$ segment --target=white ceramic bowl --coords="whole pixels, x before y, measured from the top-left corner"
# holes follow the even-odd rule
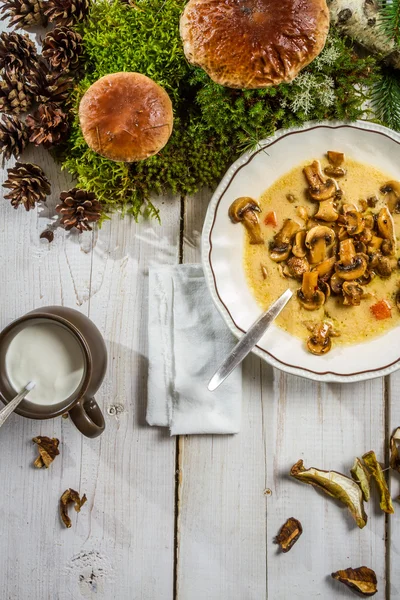
[[[242,196],[258,197],[279,177],[303,161],[323,155],[329,149],[337,149],[362,162],[371,164],[390,174],[393,179],[400,180],[400,135],[385,127],[368,122],[347,123],[330,121],[322,123],[308,123],[303,128],[278,131],[272,138],[263,141],[259,150],[246,153],[230,167],[210,201],[202,235],[202,257],[205,276],[212,298],[231,331],[238,337],[247,330],[261,312],[246,282],[243,264],[244,228],[232,224],[228,217],[228,208],[235,198]],[[272,325],[253,351],[274,366],[291,373],[319,381],[351,382],[386,375],[400,367],[400,345],[399,326],[383,335],[370,341],[347,347],[335,346],[326,356],[314,356],[305,349],[303,341]]]

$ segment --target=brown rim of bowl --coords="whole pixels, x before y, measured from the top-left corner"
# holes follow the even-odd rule
[[[290,132],[284,134],[277,139],[269,143],[264,145],[253,153],[246,162],[238,167],[230,177],[226,186],[218,199],[214,209],[212,224],[208,236],[209,247],[208,256],[208,262],[213,278],[215,292],[221,304],[224,308],[236,330],[243,333],[246,333],[235,321],[230,311],[221,297],[218,289],[217,282],[212,263],[211,256],[213,248],[211,238],[216,219],[218,208],[221,201],[237,174],[253,160],[258,154],[266,149],[271,147],[284,138],[318,129],[341,129],[345,128],[354,129],[364,132],[382,136],[392,141],[400,146],[400,142],[383,132],[371,130],[353,125],[349,124],[335,125],[322,124]],[[270,352],[258,345],[254,346],[262,353],[268,355],[278,363],[286,367],[299,371],[303,371],[312,373],[319,377],[327,375],[333,375],[338,377],[347,378],[354,376],[383,371],[391,367],[400,361],[400,356],[395,360],[387,365],[374,369],[369,369],[352,373],[338,373],[334,371],[317,371],[285,362],[275,356]]]
[[[63,403],[49,405],[53,408],[52,412],[29,410],[24,407],[28,404],[37,407],[38,410],[46,405],[31,403],[25,399],[18,408],[14,412],[26,418],[44,420],[60,416],[73,408],[85,395],[88,389],[93,368],[92,358],[89,347],[84,337],[76,326],[65,318],[57,315],[52,315],[45,313],[35,312],[37,313],[29,313],[13,321],[0,332],[0,347],[5,337],[15,328],[22,323],[29,321],[43,319],[61,324],[68,328],[77,339],[83,352],[86,361],[84,378],[79,387],[77,397],[74,401],[55,410],[53,409]],[[0,399],[6,405],[8,402],[0,390]]]

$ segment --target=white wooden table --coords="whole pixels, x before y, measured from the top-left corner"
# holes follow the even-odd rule
[[[388,440],[391,430],[400,424],[400,374],[359,384],[325,385],[286,375],[251,356],[244,364],[242,431],[236,436],[197,436],[170,438],[167,432],[145,426],[147,363],[147,276],[149,264],[199,262],[201,229],[210,194],[205,192],[193,198],[159,198],[162,223],[135,222],[115,216],[99,231],[77,235],[58,230],[52,245],[38,236],[53,219],[59,191],[72,183],[55,166],[47,153],[34,150],[25,154],[23,160],[41,164],[54,186],[46,207],[27,213],[0,199],[0,328],[35,307],[57,304],[73,307],[88,315],[105,335],[109,352],[108,375],[97,398],[106,415],[106,432],[96,440],[85,439],[68,420],[34,422],[13,415],[1,431],[0,600],[260,600],[294,600],[353,598],[352,593],[329,577],[332,570],[367,565],[376,571],[380,585],[376,600],[400,598],[400,503],[396,503],[396,514],[388,519],[379,509],[376,493],[367,507],[370,522],[361,532],[338,503],[287,477],[291,466],[302,457],[306,465],[349,472],[355,456],[374,448],[380,461],[388,463]],[[36,450],[30,439],[38,434],[59,437],[62,452],[48,471],[32,467]],[[66,530],[59,520],[58,499],[68,486],[87,494],[88,502],[79,515],[74,513],[72,529]],[[289,554],[281,555],[272,541],[281,525],[290,515],[300,519],[305,533]],[[400,478],[393,472],[389,474],[393,497],[400,493]]]
[[[234,436],[197,436],[170,438],[166,431],[148,427],[145,422],[147,363],[147,275],[149,264],[199,261],[202,224],[210,194],[204,193],[189,199],[167,198],[158,201],[162,223],[134,222],[115,215],[100,231],[76,235],[57,230],[53,244],[38,238],[53,216],[59,190],[70,185],[66,175],[61,175],[45,152],[32,151],[23,157],[41,165],[53,181],[53,192],[45,208],[25,213],[0,200],[0,327],[36,307],[58,304],[74,307],[89,316],[103,332],[109,350],[108,375],[97,398],[106,415],[106,432],[96,440],[85,439],[68,420],[32,421],[13,415],[1,431],[0,600],[113,600],[293,600],[352,598],[352,593],[329,577],[332,570],[367,565],[376,571],[379,583],[378,600],[400,598],[400,503],[389,519],[379,510],[376,494],[367,507],[369,525],[360,532],[344,508],[288,476],[289,468],[301,457],[306,465],[349,472],[355,456],[374,448],[380,460],[387,463],[388,435],[400,422],[400,374],[359,384],[324,385],[287,375],[250,356],[244,364],[242,433]],[[59,437],[62,451],[49,470],[37,470],[31,465],[37,452],[30,439],[38,434]],[[72,529],[66,530],[59,520],[58,499],[68,486],[86,493],[89,501],[78,515],[74,513]],[[272,541],[280,526],[291,515],[301,520],[305,532],[289,554],[280,554]],[[390,473],[392,494],[399,495],[400,478]]]

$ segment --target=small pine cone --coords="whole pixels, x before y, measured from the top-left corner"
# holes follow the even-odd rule
[[[67,231],[73,228],[77,228],[80,232],[93,229],[89,224],[100,220],[102,211],[101,206],[94,193],[74,188],[67,192],[61,192],[60,197],[61,203],[56,206],[56,211],[62,215],[61,223]]]
[[[56,73],[50,70],[48,66],[42,61],[41,61],[38,68],[28,74],[29,88],[35,99],[39,103],[45,103],[49,102],[57,104],[61,104],[66,101],[73,86],[73,79],[64,73]]]
[[[47,149],[52,147],[62,142],[64,137],[67,133],[69,128],[66,114],[57,105],[49,103],[40,105],[34,113],[26,118],[26,124],[30,131],[30,136],[29,141],[33,143],[37,146],[42,145]]]
[[[14,116],[3,115],[2,116],[2,122],[0,122],[0,152],[3,156],[5,160],[9,160],[12,156],[18,158],[29,142],[29,135],[28,130],[24,122]]]
[[[45,13],[46,17],[54,24],[64,26],[70,26],[79,22],[86,20],[89,12],[90,4],[90,0],[48,0],[46,4],[47,6]]]
[[[23,205],[27,211],[35,207],[36,203],[46,200],[46,196],[50,195],[51,189],[50,182],[46,177],[42,169],[38,166],[34,164],[17,162],[15,167],[8,169],[8,177],[3,186],[11,191],[3,198],[10,200],[12,205],[17,209],[19,205]]]
[[[25,87],[17,78],[15,74],[11,74],[9,75],[5,74],[3,79],[0,83],[0,112],[12,113],[17,115],[26,111],[29,110],[33,100],[32,94],[29,88]]]
[[[23,78],[28,72],[37,68],[38,62],[38,57],[35,45],[26,33],[24,35],[14,32],[3,32],[0,36],[0,69],[5,71],[8,74],[16,74]]]
[[[82,37],[77,33],[67,27],[57,27],[46,35],[43,41],[42,54],[49,62],[54,69],[58,71],[70,71],[78,68],[82,52]]]
[[[0,10],[3,14],[1,20],[8,18],[10,19],[9,27],[22,28],[28,28],[40,25],[45,27],[47,24],[47,19],[44,15],[44,6],[45,2],[42,0],[3,0],[3,5]]]

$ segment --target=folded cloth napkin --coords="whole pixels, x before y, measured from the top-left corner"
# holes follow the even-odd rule
[[[153,268],[149,273],[149,364],[147,421],[150,425],[169,426],[171,435],[210,433],[217,434],[237,433],[240,429],[242,386],[241,367],[237,368],[218,390],[209,393],[207,386],[216,369],[237,342],[229,331],[215,307],[207,289],[201,265],[178,265]]]

